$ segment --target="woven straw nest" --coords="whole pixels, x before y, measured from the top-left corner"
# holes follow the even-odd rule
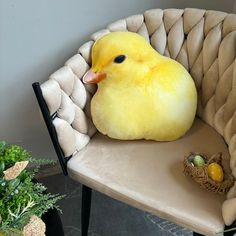
[[[224,174],[224,178],[222,182],[216,182],[209,177],[208,174],[208,165],[214,162],[218,163],[219,165],[223,166],[222,161],[222,153],[215,154],[211,157],[209,158],[206,156],[200,153],[190,153],[189,155],[184,158],[184,171],[185,175],[189,176],[203,188],[213,192],[216,193],[222,194],[226,194],[233,185],[234,183],[234,179],[232,175],[226,172],[224,168],[223,167]],[[199,155],[205,158],[206,162],[203,166],[197,167],[192,164],[193,157],[197,155]]]

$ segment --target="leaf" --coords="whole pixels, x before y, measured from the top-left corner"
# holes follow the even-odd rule
[[[2,161],[0,161],[0,173],[4,171],[5,169],[5,163],[2,159]]]
[[[6,236],[23,236],[22,232],[20,230],[12,228],[7,228],[9,229],[1,230],[0,228],[0,236],[3,236],[1,235]]]
[[[4,178],[7,180],[11,180],[17,178],[20,174],[26,167],[28,165],[28,161],[19,161],[21,162],[16,162],[13,166],[4,171],[3,170],[4,176]]]
[[[0,156],[3,156],[4,154],[5,148],[6,150],[7,143],[4,141],[0,141]]]
[[[11,190],[16,188],[20,183],[20,180],[16,178],[17,179],[10,180],[8,183],[9,189],[11,189]]]
[[[12,210],[8,209],[9,214],[13,217],[16,218],[17,218],[17,215],[10,211]]]

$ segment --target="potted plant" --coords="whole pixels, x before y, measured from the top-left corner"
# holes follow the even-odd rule
[[[44,185],[35,181],[35,175],[41,165],[52,163],[52,161],[34,159],[29,152],[20,146],[7,144],[5,141],[0,141],[0,236],[20,235],[27,236],[41,236],[45,235],[46,227],[45,223],[41,219],[44,214],[50,209],[56,209],[60,210],[56,204],[63,196],[56,194],[47,193]]]

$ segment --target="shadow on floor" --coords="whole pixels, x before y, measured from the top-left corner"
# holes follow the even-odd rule
[[[115,200],[93,190],[90,224],[89,231],[89,236],[188,236],[192,236],[192,232],[158,217],[134,208]],[[61,174],[57,174],[43,178],[40,178],[40,182],[44,183],[48,187],[48,191],[54,193],[66,194],[66,196],[59,204],[63,212],[61,216],[66,236],[80,236],[80,212],[81,190],[81,185],[67,177]]]

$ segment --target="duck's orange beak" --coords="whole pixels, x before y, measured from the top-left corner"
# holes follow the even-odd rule
[[[96,73],[91,70],[93,69],[90,69],[90,70],[86,72],[86,73],[83,77],[83,82],[85,83],[89,83],[96,84],[100,82],[101,81],[106,78],[106,74],[102,72],[98,72]]]

